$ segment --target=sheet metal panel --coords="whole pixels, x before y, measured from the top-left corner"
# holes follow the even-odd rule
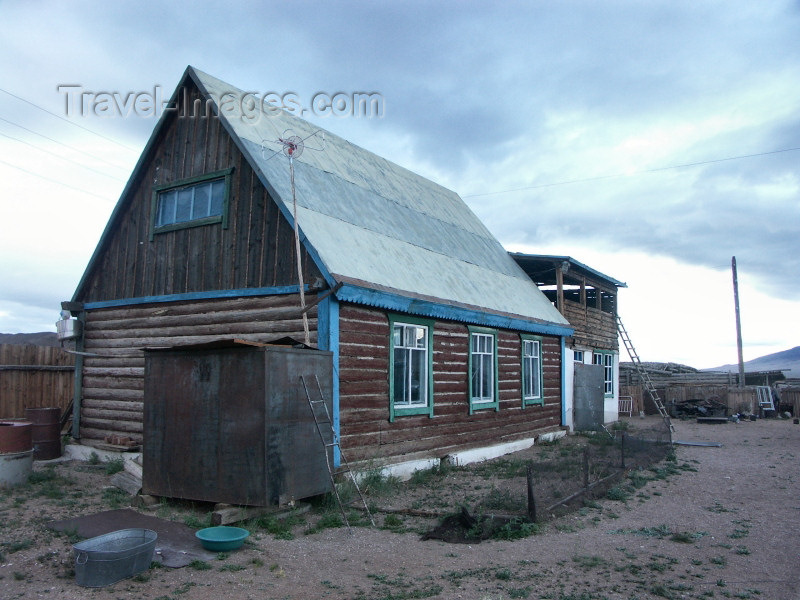
[[[243,505],[268,506],[327,492],[330,486],[324,452],[299,380],[300,375],[317,375],[330,402],[332,381],[331,353],[283,347],[229,347],[181,349],[147,352],[145,364],[143,479],[144,494]]]
[[[299,227],[323,263],[327,272],[340,274],[394,289],[434,296],[445,302],[462,303],[560,324],[567,323],[457,194],[326,131],[323,151],[306,150],[295,162]],[[239,140],[245,153],[284,206],[284,214],[291,215],[292,202],[288,161],[274,142],[288,130],[302,138],[312,136],[320,128],[284,111],[259,116],[243,115],[237,103],[227,102],[220,113]],[[195,69],[200,86],[218,100],[227,92],[241,98],[242,91]],[[321,135],[307,139],[308,148],[321,146]]]

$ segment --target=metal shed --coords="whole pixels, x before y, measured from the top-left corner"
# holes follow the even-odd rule
[[[145,361],[143,468],[143,492],[152,495],[240,505],[263,506],[275,505],[327,492],[331,489],[324,446],[319,436],[301,380],[305,378],[316,389],[316,378],[328,403],[332,397],[332,353],[296,345],[265,345],[236,340],[222,340],[210,344],[147,350]]]

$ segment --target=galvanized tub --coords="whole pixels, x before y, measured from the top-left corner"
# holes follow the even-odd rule
[[[102,587],[133,576],[150,568],[158,533],[149,529],[133,528],[120,530],[85,540],[74,545],[76,584],[86,587]]]

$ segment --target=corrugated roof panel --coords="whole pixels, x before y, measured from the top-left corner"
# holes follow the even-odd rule
[[[299,226],[328,272],[389,289],[439,299],[444,303],[461,304],[552,323],[567,324],[564,319],[457,194],[326,131],[324,150],[316,151],[322,140],[318,127],[282,111],[255,120],[244,118],[236,103],[228,103],[220,111],[220,117],[227,122],[262,176],[291,214],[292,202],[288,162],[276,142],[288,130],[305,140],[308,147],[294,163]],[[218,101],[227,92],[244,95],[240,90],[195,70],[200,85]]]

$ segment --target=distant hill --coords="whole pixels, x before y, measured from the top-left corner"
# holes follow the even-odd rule
[[[744,361],[745,372],[780,370],[791,371],[785,375],[794,378],[800,378],[800,346],[791,349],[771,354],[748,361]],[[711,369],[703,369],[706,371],[727,371],[738,372],[738,364],[729,364]]]
[[[12,334],[0,333],[0,344],[22,345],[26,344],[44,346],[52,346],[56,347],[60,346],[56,332],[38,332],[36,333],[26,333]]]

